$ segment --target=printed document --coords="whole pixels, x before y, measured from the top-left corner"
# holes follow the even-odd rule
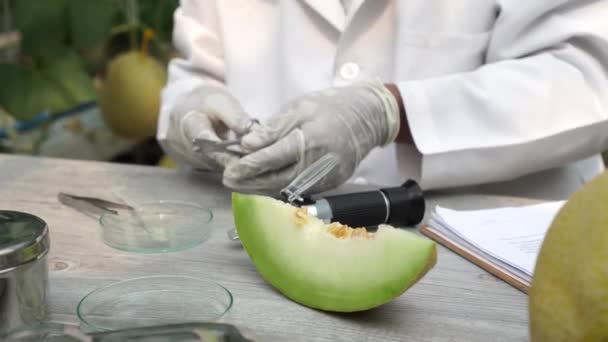
[[[459,211],[441,207],[436,207],[428,225],[427,229],[474,257],[499,269],[526,284],[530,283],[539,251],[547,231],[553,219],[565,201],[558,201],[519,207],[514,207],[469,211]]]

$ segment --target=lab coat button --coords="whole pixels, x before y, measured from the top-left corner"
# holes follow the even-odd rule
[[[359,65],[355,63],[350,62],[342,65],[339,72],[341,77],[346,80],[350,80],[354,79],[359,76],[360,70],[360,69]]]

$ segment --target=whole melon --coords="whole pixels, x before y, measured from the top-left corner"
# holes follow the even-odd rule
[[[529,294],[530,333],[532,341],[570,342],[583,341],[608,341],[608,173],[603,173],[584,186],[569,199],[556,215],[544,240],[538,257]]]
[[[167,80],[167,74],[165,66],[153,58],[138,51],[131,51],[118,56],[109,63],[106,79],[100,91],[99,104],[106,124],[118,135],[136,140],[140,140],[154,135],[156,130],[160,105],[160,93]]]

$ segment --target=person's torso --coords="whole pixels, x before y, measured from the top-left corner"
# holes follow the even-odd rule
[[[485,63],[485,54],[496,15],[495,0],[417,0],[413,1],[363,0],[351,0],[346,13],[341,0],[254,1],[254,0],[217,2],[227,76],[227,85],[252,113],[263,118],[276,112],[281,104],[305,93],[332,86],[343,86],[365,79],[378,78],[387,82],[420,79],[473,70]]]

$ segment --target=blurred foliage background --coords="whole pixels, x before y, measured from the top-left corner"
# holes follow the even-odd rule
[[[166,64],[174,52],[171,45],[173,13],[178,5],[178,0],[0,0],[0,152],[149,164],[157,164],[163,155],[154,138],[160,90],[166,80]]]
[[[174,166],[163,154],[154,137],[158,114],[160,90],[166,80],[166,63],[175,54],[171,44],[174,12],[178,5],[178,0],[0,0],[0,152],[83,159],[106,160],[117,162]],[[603,158],[608,161],[608,152]]]

